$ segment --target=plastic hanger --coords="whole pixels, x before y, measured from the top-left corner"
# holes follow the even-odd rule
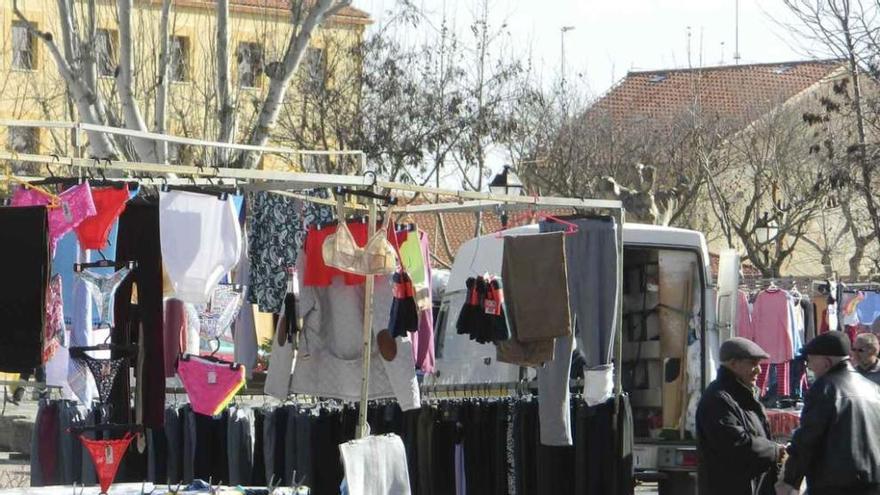
[[[5,179],[7,183],[13,183],[18,184],[27,189],[33,190],[49,199],[49,202],[46,206],[51,209],[58,208],[60,207],[62,203],[60,197],[39,186],[35,186],[24,180],[20,179],[12,174],[11,167],[8,161],[5,165]],[[13,156],[17,155],[13,151]]]

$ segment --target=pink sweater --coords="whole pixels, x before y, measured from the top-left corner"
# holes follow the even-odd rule
[[[789,361],[793,358],[787,295],[785,291],[778,289],[766,289],[759,294],[753,306],[752,317],[752,325],[754,336],[752,340],[762,347],[770,356],[770,362],[775,364]]]
[[[753,341],[755,338],[755,334],[746,293],[743,291],[738,291],[738,301],[736,327],[736,335]]]

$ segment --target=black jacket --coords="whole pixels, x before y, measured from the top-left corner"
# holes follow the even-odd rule
[[[784,479],[789,485],[798,487],[805,476],[810,494],[817,495],[844,493],[853,494],[870,492],[875,493],[880,485],[880,392],[877,385],[862,376],[845,361],[833,368],[814,383],[806,395],[799,428],[794,432],[788,451],[790,456],[784,467]]]
[[[717,379],[710,384],[704,392],[698,405],[696,421],[699,460],[698,471],[699,495],[755,495],[773,494],[776,477],[776,462],[779,446],[768,438],[770,430],[763,407],[755,398],[751,390],[736,379],[735,374],[721,366]]]

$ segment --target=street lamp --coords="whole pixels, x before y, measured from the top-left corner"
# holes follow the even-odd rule
[[[755,225],[755,236],[763,252],[765,260],[765,265],[769,265],[769,246],[766,245],[776,240],[779,232],[779,227],[774,218],[770,218],[768,212],[765,211],[762,217],[758,219]]]
[[[562,26],[560,30],[561,48],[561,83],[563,92],[564,94],[565,80],[565,35],[567,32],[575,29],[575,26]]]
[[[505,165],[502,171],[493,178],[489,185],[489,189],[492,194],[509,196],[522,194],[523,189],[523,185],[511,166]],[[500,217],[502,228],[507,228],[508,216],[506,210],[501,209]]]

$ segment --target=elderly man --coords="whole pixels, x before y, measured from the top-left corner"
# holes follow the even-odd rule
[[[770,429],[763,407],[756,399],[755,383],[760,371],[759,363],[770,356],[759,346],[745,338],[733,338],[723,343],[720,349],[721,366],[717,377],[704,392],[698,406],[696,420],[699,462],[698,481],[701,495],[756,495],[773,494],[777,466],[784,454],[784,447],[769,439]]]
[[[852,349],[852,358],[854,362],[856,370],[861,374],[880,386],[880,359],[878,359],[878,352],[880,352],[880,344],[876,335],[872,333],[862,333],[856,337],[855,343]]]
[[[880,388],[854,370],[849,364],[850,342],[847,334],[833,331],[816,337],[805,346],[802,352],[807,356],[807,365],[816,378],[805,398],[805,404],[801,414],[800,426],[794,433],[788,449],[788,457],[783,470],[783,479],[777,485],[777,495],[796,495],[802,481],[806,477],[808,493],[815,495],[880,495]]]

